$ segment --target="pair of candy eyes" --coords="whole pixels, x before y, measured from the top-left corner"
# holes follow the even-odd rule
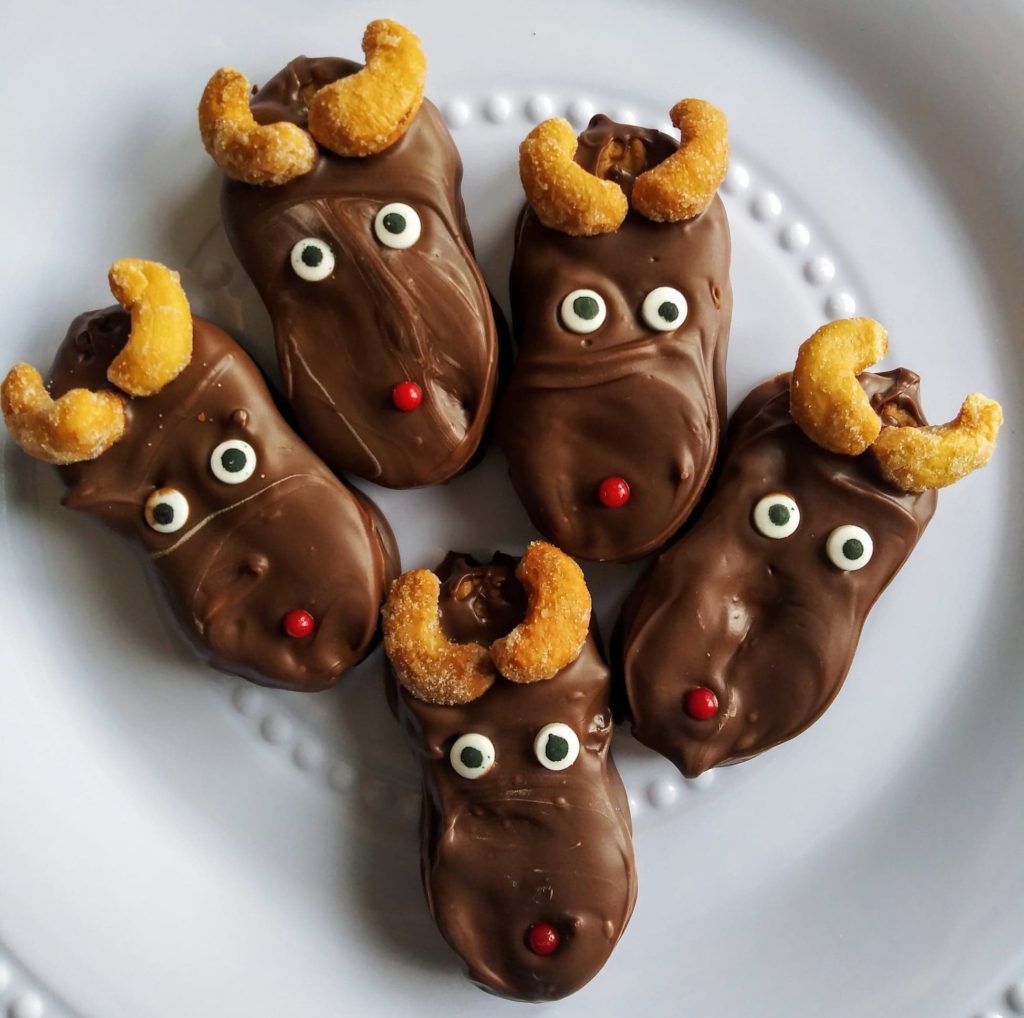
[[[563,723],[551,723],[540,729],[534,740],[533,749],[536,758],[546,769],[557,771],[567,769],[577,760],[580,750],[579,738],[571,727]],[[466,733],[455,739],[448,756],[452,768],[462,777],[473,780],[483,777],[494,765],[496,758],[493,742],[486,736],[478,733]]]
[[[873,555],[873,541],[867,530],[852,524],[844,524],[832,530],[826,542],[826,554],[834,565],[845,571],[856,571],[867,565]],[[800,521],[800,511],[796,502],[791,496],[777,493],[762,497],[753,508],[753,524],[761,534],[772,539],[782,539],[791,536],[798,528]]]
[[[393,249],[402,250],[409,248],[419,239],[421,231],[421,221],[416,211],[409,205],[397,202],[384,205],[376,214],[373,221],[373,230],[378,241],[385,246]],[[318,238],[310,237],[298,241],[292,248],[290,258],[292,269],[301,279],[311,282],[318,282],[330,276],[335,266],[335,256],[328,242]]]
[[[243,483],[254,474],[257,463],[256,452],[249,443],[235,438],[219,443],[211,454],[209,462],[210,469],[215,478],[225,484],[234,485]],[[175,488],[163,487],[152,492],[146,501],[144,508],[145,520],[152,529],[160,533],[172,533],[181,529],[189,517],[189,504],[184,494]]]
[[[671,332],[680,327],[686,319],[688,308],[686,299],[681,292],[671,286],[660,286],[650,291],[643,300],[640,311],[641,317],[646,325],[656,331]],[[560,306],[560,315],[563,325],[572,333],[587,334],[596,331],[606,321],[607,309],[604,299],[598,292],[588,289],[579,289],[571,292],[563,300]]]

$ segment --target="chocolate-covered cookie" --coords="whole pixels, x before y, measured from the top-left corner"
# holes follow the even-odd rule
[[[580,988],[602,968],[628,922],[637,893],[628,800],[608,750],[613,727],[609,705],[609,674],[584,614],[581,647],[549,679],[512,681],[496,672],[496,661],[509,672],[507,642],[529,625],[529,602],[544,596],[533,588],[528,596],[516,573],[516,559],[499,553],[487,564],[453,552],[433,574],[405,574],[393,590],[384,613],[385,647],[391,656],[390,689],[396,713],[423,768],[422,877],[429,906],[443,936],[464,961],[469,977],[486,990],[518,1000],[556,1000]],[[429,638],[417,644],[437,665],[414,664],[418,652],[406,643],[410,613],[403,582],[429,578],[422,599],[442,641],[467,651],[481,674],[477,687]],[[537,543],[526,554],[542,548],[574,564],[552,548]],[[532,585],[526,558],[519,574]],[[423,694],[450,701],[428,703]],[[512,656],[530,657],[529,648]],[[551,668],[565,658],[550,658]]]
[[[58,444],[46,458],[59,464],[67,488],[64,504],[91,512],[128,539],[144,555],[150,575],[198,652],[216,667],[268,685],[306,691],[330,688],[344,670],[360,660],[373,644],[386,585],[398,571],[398,554],[388,525],[370,500],[343,485],[284,422],[256,365],[227,333],[201,318],[190,318],[186,303],[177,323],[191,331],[191,352],[183,368],[149,395],[126,398],[109,380],[112,362],[132,344],[133,320],[119,307],[81,314],[72,323],[56,355],[48,387],[55,402],[39,387],[29,400],[21,391],[20,372],[39,378],[27,365],[14,370],[4,384],[4,413],[16,438],[38,455],[27,439],[83,399],[108,400],[121,409],[121,433],[94,457],[67,452],[71,442],[57,429]]]
[[[543,123],[524,143],[521,169],[530,202],[517,223],[511,281],[512,312],[519,355],[498,412],[496,437],[507,457],[511,479],[535,526],[558,546],[579,557],[604,560],[634,559],[661,546],[687,518],[703,491],[714,464],[726,402],[725,362],[732,306],[729,229],[724,206],[715,193],[716,180],[707,185],[697,211],[687,206],[685,218],[655,220],[651,208],[625,204],[646,177],[675,161],[688,159],[712,129],[684,131],[683,147],[659,131],[624,125],[597,115],[576,141],[569,134],[566,162],[544,165],[549,143]],[[544,205],[558,185],[574,146],[579,189],[601,182],[622,198],[621,218],[596,224],[566,219]],[[565,205],[585,204],[583,197],[562,195]],[[584,199],[592,205],[611,196],[599,192]],[[718,152],[718,169],[724,174],[726,155]]]
[[[930,443],[938,455],[967,437],[973,426],[965,422],[928,429],[918,404],[918,377],[906,369],[834,379],[807,371],[798,363],[797,372],[761,384],[741,403],[730,424],[726,454],[715,490],[696,525],[658,560],[627,600],[619,625],[625,691],[636,737],[672,761],[691,778],[716,765],[747,758],[799,734],[820,716],[836,696],[849,669],[867,613],[910,554],[933,513],[937,494],[927,485],[903,483],[892,476],[893,457],[883,448],[893,441]],[[884,332],[876,323],[854,320],[825,326],[804,347],[833,344],[844,358],[847,338],[880,340],[877,350],[853,364],[857,371],[885,355]],[[863,410],[868,436],[852,441],[848,426]],[[837,439],[854,445],[846,452],[830,451]],[[841,389],[853,398],[849,402],[835,398]],[[996,423],[987,441],[990,456]],[[941,484],[958,479],[949,471]]]
[[[350,60],[295,58],[249,100],[246,80],[235,72],[218,72],[208,87],[201,113],[207,147],[227,173],[222,194],[222,211],[227,237],[270,312],[284,385],[303,436],[330,466],[396,489],[446,481],[470,465],[483,436],[495,392],[498,344],[491,298],[475,261],[461,194],[462,163],[437,108],[421,97],[398,117],[383,146],[339,154],[312,112],[322,106],[343,120],[349,106],[370,117],[395,98],[388,88],[366,95],[363,86],[423,57],[415,36],[391,22],[374,22],[366,38],[379,26],[365,69]],[[246,175],[262,152],[253,138],[273,139],[258,133],[289,127],[297,134],[288,141],[311,146],[307,164],[285,180]],[[362,84],[331,106],[324,97],[350,82]],[[240,85],[244,109],[230,111],[224,98]],[[391,67],[376,69],[375,54],[392,54]],[[245,119],[244,131],[232,117]]]

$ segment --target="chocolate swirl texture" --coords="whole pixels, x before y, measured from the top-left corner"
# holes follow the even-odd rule
[[[872,455],[846,456],[827,452],[805,436],[789,414],[789,374],[755,387],[734,414],[720,478],[695,527],[657,560],[626,601],[619,625],[624,683],[635,736],[691,777],[717,765],[746,759],[799,734],[820,717],[842,687],[870,608],[910,554],[934,511],[937,494],[900,492],[884,481]],[[901,369],[880,374],[864,373],[859,380],[885,423],[925,423],[918,402],[918,376]],[[826,547],[830,533],[848,523],[864,529],[873,541],[873,552],[864,567],[846,572],[830,560]],[[769,494],[789,495],[799,509],[799,524],[790,535],[777,540],[759,533],[752,519],[756,503]],[[684,705],[692,690],[710,690],[718,704],[713,716],[695,717]]]
[[[537,530],[571,555],[588,559],[628,561],[660,547],[687,518],[702,493],[714,465],[726,403],[725,364],[732,304],[729,276],[730,236],[724,207],[717,195],[707,210],[692,221],[657,224],[631,210],[617,232],[578,238],[545,227],[528,206],[518,221],[511,278],[513,329],[519,346],[517,363],[498,411],[496,437],[507,458],[512,481]],[[596,116],[580,137],[575,160],[591,173],[618,182],[628,194],[636,175],[666,159],[678,146],[669,136]],[[576,335],[562,324],[559,309],[564,297],[581,287],[601,294],[608,312],[603,325],[591,333]],[[660,286],[674,286],[686,299],[685,319],[675,331],[657,331],[646,325],[640,312],[646,295]],[[629,503],[615,509],[602,505],[597,495],[602,480],[623,477],[630,485]]]
[[[256,365],[225,332],[201,318],[194,318],[193,354],[187,367],[157,394],[128,401],[125,435],[97,459],[60,468],[67,487],[64,504],[92,513],[129,540],[146,558],[149,574],[198,652],[213,666],[263,684],[304,691],[325,689],[370,650],[376,637],[378,612],[388,582],[399,570],[397,551],[389,526],[370,500],[343,485],[284,422]],[[51,368],[51,391],[56,398],[75,386],[107,390],[106,367],[124,345],[130,330],[130,316],[118,307],[82,314],[73,321]],[[224,441],[248,443],[256,457],[255,470],[243,483],[225,483],[212,470],[211,454]],[[188,519],[174,532],[159,532],[146,523],[144,506],[157,489],[173,489],[186,500]],[[283,618],[297,608],[313,615],[314,631],[300,640],[286,635]]]
[[[584,986],[604,965],[630,918],[637,892],[628,798],[609,752],[613,726],[609,706],[609,674],[592,631],[579,658],[552,679],[519,686],[501,678],[477,700],[458,707],[432,705],[415,698],[389,674],[389,690],[399,720],[423,768],[422,877],[430,910],[443,936],[464,961],[469,977],[483,988],[506,997],[534,1001],[558,999]],[[439,605],[443,630],[450,640],[489,644],[523,621],[527,596],[515,575],[516,559],[499,553],[487,565],[453,552],[437,570],[442,582]],[[534,754],[534,739],[545,724],[564,722],[579,735],[580,753],[573,765],[560,772],[544,768]],[[448,759],[453,742],[465,733],[479,733],[492,740],[496,762],[487,774],[475,781],[458,776]],[[550,923],[558,933],[559,946],[551,956],[538,955],[527,944],[527,932],[533,923]]]
[[[279,364],[300,432],[330,466],[396,489],[449,480],[469,465],[483,437],[494,394],[499,346],[490,296],[476,263],[461,196],[462,163],[438,110],[426,100],[402,137],[384,152],[361,158],[340,157],[322,147],[314,170],[281,186],[261,187],[224,179],[221,211],[229,240],[272,317]],[[358,71],[361,65],[344,59],[298,57],[269,81],[252,100],[252,113],[259,123],[286,121],[307,127],[306,98],[318,87]],[[403,202],[417,212],[422,230],[417,241],[405,250],[387,247],[375,237],[374,220],[384,205]],[[333,272],[321,281],[303,280],[290,265],[293,245],[312,237],[328,244],[335,260]],[[424,399],[415,412],[401,412],[391,401],[392,387],[407,380],[419,385]]]

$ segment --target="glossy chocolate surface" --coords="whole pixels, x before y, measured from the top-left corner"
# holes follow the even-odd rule
[[[613,724],[608,703],[609,674],[592,633],[578,659],[550,680],[519,686],[500,678],[479,700],[457,707],[426,704],[399,687],[396,698],[397,715],[423,767],[422,875],[429,906],[442,934],[464,961],[470,978],[495,994],[522,1000],[555,1000],[575,991],[589,981],[605,963],[630,917],[637,892],[628,799],[609,752]],[[450,639],[490,643],[522,621],[526,595],[514,575],[517,559],[499,553],[489,565],[452,553],[437,571],[442,580],[440,607],[443,627]],[[535,758],[533,744],[539,729],[552,722],[567,723],[580,737],[579,759],[563,772],[546,769]],[[458,776],[448,759],[455,738],[470,731],[488,736],[495,748],[495,766],[476,781]],[[527,929],[535,922],[551,923],[562,940],[555,954],[541,957],[526,945]]]
[[[305,691],[327,688],[371,649],[377,630],[378,611],[389,580],[400,568],[390,528],[371,501],[344,486],[284,422],[256,365],[223,330],[195,317],[193,356],[183,372],[154,396],[128,400],[126,435],[99,458],[60,469],[67,486],[65,505],[93,513],[132,542],[146,558],[149,571],[192,643],[213,666],[264,684]],[[52,368],[52,393],[56,398],[72,387],[107,388],[106,367],[127,340],[131,318],[118,307],[81,315],[73,321]],[[221,441],[240,439],[256,450],[257,466],[251,477],[239,484],[223,483],[211,471],[211,454]],[[189,516],[180,531],[157,533],[145,522],[144,505],[155,488],[175,488],[188,500]],[[299,640],[287,636],[282,625],[286,613],[302,608],[316,619],[313,633]]]
[[[340,158],[322,147],[316,169],[279,187],[260,187],[225,179],[221,207],[228,238],[270,312],[285,389],[304,437],[331,467],[395,488],[439,483],[467,467],[482,439],[493,399],[498,355],[495,323],[489,294],[476,264],[460,191],[463,166],[438,110],[426,100],[401,139],[382,153],[364,158]],[[345,59],[299,57],[269,81],[252,100],[252,113],[259,122],[291,121],[305,128],[307,90],[356,72],[361,66]],[[386,247],[374,235],[376,212],[393,201],[413,206],[423,229],[418,241],[405,251]],[[328,242],[336,259],[333,273],[319,283],[302,280],[290,267],[292,246],[307,237]],[[424,392],[421,406],[410,413],[397,409],[390,398],[394,384],[414,380]]]
[[[825,711],[842,686],[870,608],[912,551],[935,509],[936,492],[913,494],[895,490],[882,479],[870,451],[855,457],[831,454],[806,437],[789,415],[789,375],[783,375],[754,389],[734,414],[720,479],[698,522],[679,542],[662,555],[627,600],[620,623],[625,688],[636,738],[673,761],[689,777],[712,767],[750,757],[801,733]],[[918,377],[902,368],[891,373],[861,375],[861,382],[885,421],[894,424],[893,406],[912,423],[925,423],[918,405]],[[799,505],[800,523],[793,535],[778,540],[761,535],[752,522],[753,507],[764,495],[786,493]],[[843,571],[825,553],[829,533],[845,523],[866,529],[875,546],[870,561],[858,571]],[[716,715],[697,721],[683,709],[686,693],[697,686],[713,690],[719,702]]]
[[[730,237],[724,206],[717,195],[707,210],[693,221],[657,224],[631,210],[619,231],[594,237],[574,237],[548,229],[528,207],[518,222],[511,278],[513,329],[520,349],[512,377],[499,409],[496,437],[506,455],[513,483],[536,528],[565,552],[586,559],[627,560],[659,548],[684,522],[702,493],[714,464],[726,402],[725,364],[732,305],[729,277]],[[657,131],[621,125],[599,115],[581,135],[576,162],[630,190],[635,174],[662,162],[678,145]],[[566,295],[580,288],[598,291],[608,308],[605,323],[593,333],[578,335],[564,327],[558,310]],[[645,295],[659,286],[672,286],[685,296],[689,310],[683,323],[673,332],[655,331],[644,323],[640,311]],[[628,504],[608,509],[596,497],[601,481],[609,477],[625,477],[632,490]]]

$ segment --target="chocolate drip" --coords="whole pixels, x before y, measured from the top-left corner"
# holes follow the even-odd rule
[[[624,680],[636,738],[666,756],[691,778],[711,767],[753,756],[802,732],[822,714],[837,694],[848,671],[869,609],[912,551],[934,511],[937,494],[900,492],[883,480],[870,451],[854,457],[831,454],[808,440],[789,415],[789,375],[782,375],[755,388],[736,411],[729,429],[729,444],[715,491],[694,528],[660,557],[627,600],[620,622]],[[918,405],[918,376],[901,368],[888,373],[862,375],[860,381],[887,423],[926,423]],[[874,541],[873,558],[858,571],[843,571],[830,561],[824,548],[830,532],[846,523],[864,528]],[[800,525],[791,536],[777,540],[763,536],[752,524],[752,509],[763,496],[782,493],[794,498],[800,510]],[[700,686],[717,696],[718,712],[704,721],[686,714],[684,696]]]
[[[476,264],[461,195],[462,164],[438,110],[426,100],[401,139],[382,153],[364,158],[342,158],[322,148],[315,170],[278,187],[258,187],[225,179],[221,207],[228,239],[270,311],[287,396],[293,404],[301,433],[335,470],[353,473],[383,485],[399,488],[443,482],[469,466],[483,436],[494,393],[499,346],[490,296]],[[306,99],[316,88],[357,71],[360,65],[342,59],[299,57],[261,88],[251,104],[254,117],[264,123],[285,120],[306,127]],[[392,202],[406,203],[417,211],[423,228],[419,240],[406,250],[388,248],[375,238],[373,223],[378,210]],[[318,283],[299,279],[289,264],[293,245],[311,236],[329,244],[335,259],[334,273]],[[402,413],[390,401],[393,385],[408,380],[420,385],[424,398],[418,410]]]
[[[629,920],[637,892],[627,797],[609,752],[612,724],[608,703],[609,675],[592,634],[578,659],[550,680],[520,686],[499,678],[479,700],[457,707],[430,705],[415,698],[388,675],[396,713],[423,768],[422,875],[429,907],[444,937],[464,961],[469,977],[491,992],[521,1000],[555,1000],[579,989],[601,969]],[[514,574],[517,559],[498,553],[487,565],[453,552],[437,571],[443,582],[439,602],[443,630],[453,639],[488,644],[523,620],[526,596]],[[567,723],[580,737],[579,758],[565,771],[547,770],[534,756],[533,741],[542,727],[553,722]],[[451,767],[448,754],[455,739],[469,732],[488,736],[495,748],[495,767],[477,781],[461,778]],[[562,940],[556,953],[545,958],[526,945],[527,928],[534,922],[552,923]]]
[[[193,358],[180,375],[154,396],[128,400],[126,435],[99,458],[62,468],[66,505],[91,512],[129,540],[145,556],[149,574],[199,653],[213,666],[265,684],[307,691],[326,688],[369,651],[375,640],[379,608],[387,583],[399,569],[394,537],[374,503],[344,486],[282,420],[257,366],[225,332],[195,317]],[[117,307],[76,317],[55,359],[50,390],[56,398],[72,387],[108,388],[106,367],[124,345],[130,329],[129,315]],[[256,470],[248,480],[234,485],[217,479],[210,467],[211,452],[222,442],[233,438],[249,444],[256,453]],[[144,507],[148,497],[158,488],[176,488],[188,502],[188,518],[180,530],[161,534],[145,523]],[[286,636],[283,617],[295,608],[310,612],[315,620],[314,633],[300,640]]]
[[[619,231],[595,237],[572,237],[544,227],[529,207],[518,222],[511,279],[514,330],[520,353],[499,411],[496,437],[507,457],[512,481],[536,528],[564,551],[582,558],[609,560],[633,559],[660,547],[683,523],[699,499],[713,467],[726,406],[725,363],[732,303],[729,278],[730,238],[724,207],[718,198],[694,221],[657,224],[631,211]],[[576,160],[590,172],[615,181],[628,192],[636,175],[666,159],[678,146],[667,135],[596,116],[580,136]],[[604,297],[608,317],[597,331],[580,336],[563,327],[558,310],[564,296],[579,288],[593,289]],[[685,322],[673,332],[656,332],[643,323],[639,310],[648,292],[665,284],[681,291],[688,304]],[[631,500],[622,508],[606,509],[596,495],[606,477],[624,477],[631,486]]]

